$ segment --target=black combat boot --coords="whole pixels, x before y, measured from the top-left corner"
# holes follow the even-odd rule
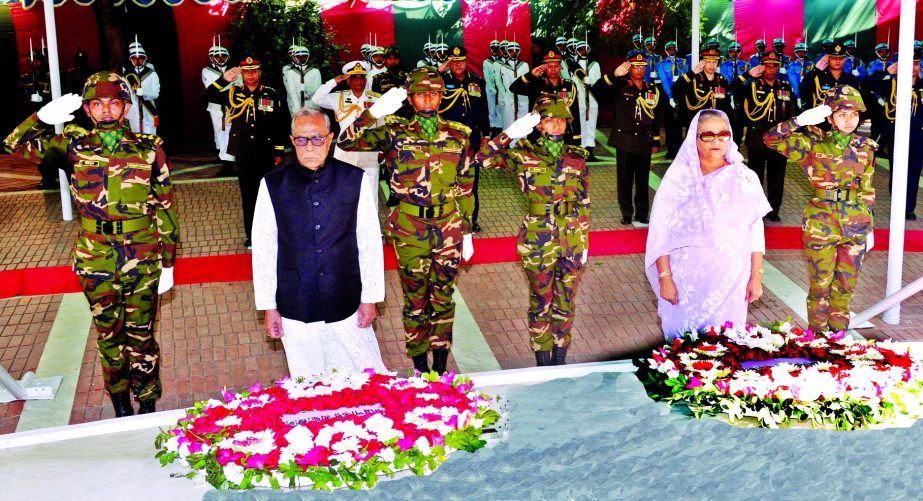
[[[146,399],[138,401],[140,402],[138,414],[147,414],[156,412],[155,404],[157,399]]]
[[[228,161],[222,161],[220,171],[214,176],[218,178],[227,177],[236,177],[237,173],[235,167],[234,162]]]
[[[422,373],[426,373],[430,371],[428,364],[428,351],[421,354],[413,357],[412,357],[414,368],[418,371]]]
[[[551,351],[536,351],[535,353],[536,361],[536,365],[540,367],[543,366],[548,366],[552,365],[551,360]]]
[[[116,417],[121,417],[130,416],[135,413],[131,404],[131,397],[129,392],[122,392],[124,393],[110,394],[110,396]]]
[[[441,375],[447,373],[447,362],[449,353],[449,349],[432,349],[433,357],[433,361],[432,368],[436,373]]]
[[[552,354],[552,365],[566,365],[566,360],[567,348],[563,347],[553,346],[551,356]]]

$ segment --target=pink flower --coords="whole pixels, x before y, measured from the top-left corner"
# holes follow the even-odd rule
[[[835,333],[831,333],[829,337],[833,340],[837,341],[841,340],[845,337],[846,333],[845,331],[841,330]]]
[[[733,329],[733,324],[731,321],[727,321],[723,324],[722,329],[723,330],[729,330]]]
[[[397,444],[402,451],[410,449],[414,446],[415,438],[408,436],[406,436],[398,441]]]
[[[262,387],[260,383],[258,382],[248,387],[248,391],[252,394],[261,391]]]
[[[703,385],[702,381],[697,377],[691,377],[688,383],[687,382],[686,388],[690,389],[695,388],[702,387]]]
[[[233,393],[226,390],[228,389],[225,388],[223,389],[222,390],[222,395],[225,400],[225,402],[231,402],[235,398]]]
[[[249,468],[263,468],[267,465],[268,461],[268,455],[264,454],[254,454],[247,458],[244,465]]]
[[[328,463],[329,452],[327,448],[321,446],[317,446],[307,453],[302,456],[301,459],[296,460],[296,463],[305,466],[314,466]]]
[[[216,456],[216,460],[219,464],[223,466],[235,460],[235,453],[229,449],[218,449]]]

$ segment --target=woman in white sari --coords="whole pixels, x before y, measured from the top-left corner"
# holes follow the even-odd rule
[[[746,167],[733,139],[727,116],[721,111],[709,109],[699,112],[691,121],[688,134],[678,154],[666,173],[653,202],[645,259],[646,274],[658,299],[658,309],[665,337],[669,339],[681,336],[684,332],[721,326],[727,321],[739,326],[746,322],[747,305],[762,295],[762,258],[765,251],[762,218],[771,209],[755,173]]]

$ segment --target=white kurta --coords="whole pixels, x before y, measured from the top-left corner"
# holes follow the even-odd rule
[[[348,318],[334,323],[316,322],[306,323],[286,318],[282,319],[283,336],[282,340],[290,373],[293,377],[329,373],[334,369],[341,371],[360,371],[366,368],[385,371],[378,344],[372,327],[358,328],[358,311]],[[256,307],[260,310],[276,309],[278,236],[275,214],[265,180],[261,182],[255,209],[252,236],[252,265]],[[374,304],[384,300],[385,288],[383,249],[377,215],[366,184],[362,184],[359,197],[356,232],[360,272],[362,284],[361,303]]]
[[[221,104],[208,102],[207,108],[213,128],[214,138],[216,148],[219,152],[219,159],[225,161],[234,161],[235,157],[227,153],[227,148],[231,127],[231,123],[225,119],[224,110]],[[221,67],[207,66],[202,69],[202,79],[203,85],[207,88],[213,84],[226,71],[225,67]],[[240,84],[242,85],[242,79],[239,77]]]
[[[286,98],[290,113],[291,115],[300,108],[307,104],[322,82],[321,72],[316,68],[302,67],[294,66],[290,64],[283,67],[283,82],[286,92]]]
[[[136,133],[140,132],[148,134],[156,135],[156,125],[154,117],[149,111],[141,106],[136,91],[132,95],[132,106],[127,115],[131,129]],[[150,64],[146,64],[151,70],[141,78],[141,97],[146,100],[155,100],[159,98],[160,90],[160,84],[159,77],[157,73]],[[128,70],[130,73],[135,71],[133,68]],[[139,113],[144,113],[139,117]]]
[[[333,110],[341,131],[350,126],[361,113],[376,101],[378,94],[367,90],[360,96],[355,96],[351,90],[332,92],[338,83],[332,78],[319,87],[312,97],[312,101],[319,107]],[[369,186],[376,211],[378,206],[378,187],[379,171],[378,152],[345,151],[335,146],[334,157],[349,164],[355,165],[363,169],[365,174],[365,180]],[[381,125],[383,121],[379,120],[377,125]]]

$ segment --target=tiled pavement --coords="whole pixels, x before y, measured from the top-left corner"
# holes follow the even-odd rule
[[[267,340],[261,330],[261,315],[253,309],[252,285],[248,282],[183,285],[164,296],[157,332],[163,355],[164,398],[160,402],[160,409],[180,408],[213,396],[224,386],[240,389],[256,381],[266,382],[285,375],[285,360],[280,343]],[[645,351],[661,340],[655,300],[643,274],[641,255],[593,257],[580,282],[571,362],[584,362],[622,358]],[[76,224],[61,221],[58,192],[26,192],[38,181],[32,166],[0,155],[0,248],[0,270],[67,265]],[[205,156],[186,155],[173,157],[182,236],[180,257],[238,254],[245,252],[236,180],[210,180],[219,167],[198,168],[215,161]],[[464,267],[458,285],[493,355],[504,369],[534,365],[526,338],[527,284],[517,262]],[[0,362],[15,378],[36,369],[62,295],[0,299]],[[486,170],[481,176],[481,237],[512,236],[516,232],[525,207],[512,174]],[[70,420],[71,424],[112,417],[111,406],[105,401],[95,349],[95,335],[90,329]],[[400,289],[396,272],[389,271],[386,301],[380,305],[376,330],[386,366],[395,370],[411,367],[402,350],[403,338],[400,319]],[[614,163],[592,165],[593,230],[628,229],[618,223]],[[911,298],[903,305],[901,326],[888,326],[874,319],[875,328],[861,331],[866,337],[923,340],[923,299]],[[860,311],[884,296],[887,253],[874,252],[868,257],[854,302],[854,311]],[[789,167],[781,226],[797,226],[808,194],[806,179],[800,169]],[[803,289],[808,285],[799,250],[771,250],[765,258]],[[787,305],[769,290],[751,309],[751,321],[775,320],[793,314]],[[13,432],[23,407],[22,403],[0,404],[0,434]],[[886,175],[878,175],[875,182],[879,195],[877,228],[886,228],[889,205]],[[905,283],[923,274],[923,255],[905,255]],[[658,154],[653,171],[661,177],[668,165]],[[909,222],[908,229],[923,229],[923,221]]]

